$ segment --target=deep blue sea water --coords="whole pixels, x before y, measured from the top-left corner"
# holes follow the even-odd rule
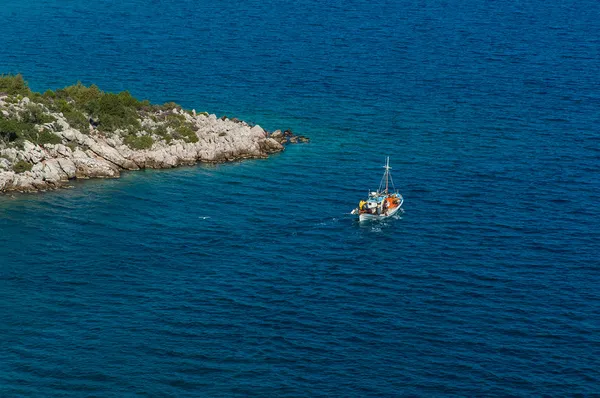
[[[0,397],[41,396],[210,396],[558,396],[600,393],[600,4],[596,1],[380,1],[166,1],[3,0],[0,5],[0,73],[23,73],[33,89],[44,91],[81,81],[109,91],[126,90],[155,102],[176,101],[191,109],[242,118],[269,129],[290,128],[313,139],[266,160],[124,174],[120,180],[74,182],[74,189],[42,194],[0,197]],[[368,190],[377,187],[385,156],[391,157],[395,181],[405,198],[405,211],[399,219],[361,226],[346,214]]]

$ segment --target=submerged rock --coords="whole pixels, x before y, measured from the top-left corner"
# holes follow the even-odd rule
[[[274,140],[283,145],[284,144],[293,143],[291,144],[302,143],[307,143],[310,141],[307,137],[299,135],[294,135],[292,131],[288,129],[282,133],[281,130],[277,130],[270,134],[270,138]]]

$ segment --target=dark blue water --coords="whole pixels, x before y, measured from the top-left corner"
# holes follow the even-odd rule
[[[277,1],[163,1],[4,0],[0,6],[0,72],[22,72],[36,91],[81,81],[161,102],[174,100],[190,108],[239,117],[271,129],[290,128],[313,139],[309,145],[294,146],[267,160],[125,174],[121,180],[76,182],[74,189],[36,195],[0,198],[0,396],[333,396],[348,397],[418,395],[502,396],[594,394],[600,392],[600,30],[600,3],[590,0],[557,2],[471,1]],[[379,180],[384,157],[390,155],[396,184],[406,198],[402,217],[379,224],[360,225],[346,215]]]

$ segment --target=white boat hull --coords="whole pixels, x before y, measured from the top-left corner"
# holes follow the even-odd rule
[[[372,221],[385,219],[391,217],[399,211],[401,207],[401,203],[399,206],[389,209],[384,213],[379,215],[366,213],[359,214],[359,220],[360,222],[367,221]]]

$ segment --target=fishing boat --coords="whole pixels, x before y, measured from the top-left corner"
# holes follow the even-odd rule
[[[388,218],[394,215],[400,210],[403,203],[403,196],[395,189],[390,171],[392,169],[389,165],[389,157],[386,157],[385,171],[377,191],[373,191],[369,192],[367,199],[359,201],[359,206],[350,213],[354,215],[358,215],[360,221],[379,220]]]

